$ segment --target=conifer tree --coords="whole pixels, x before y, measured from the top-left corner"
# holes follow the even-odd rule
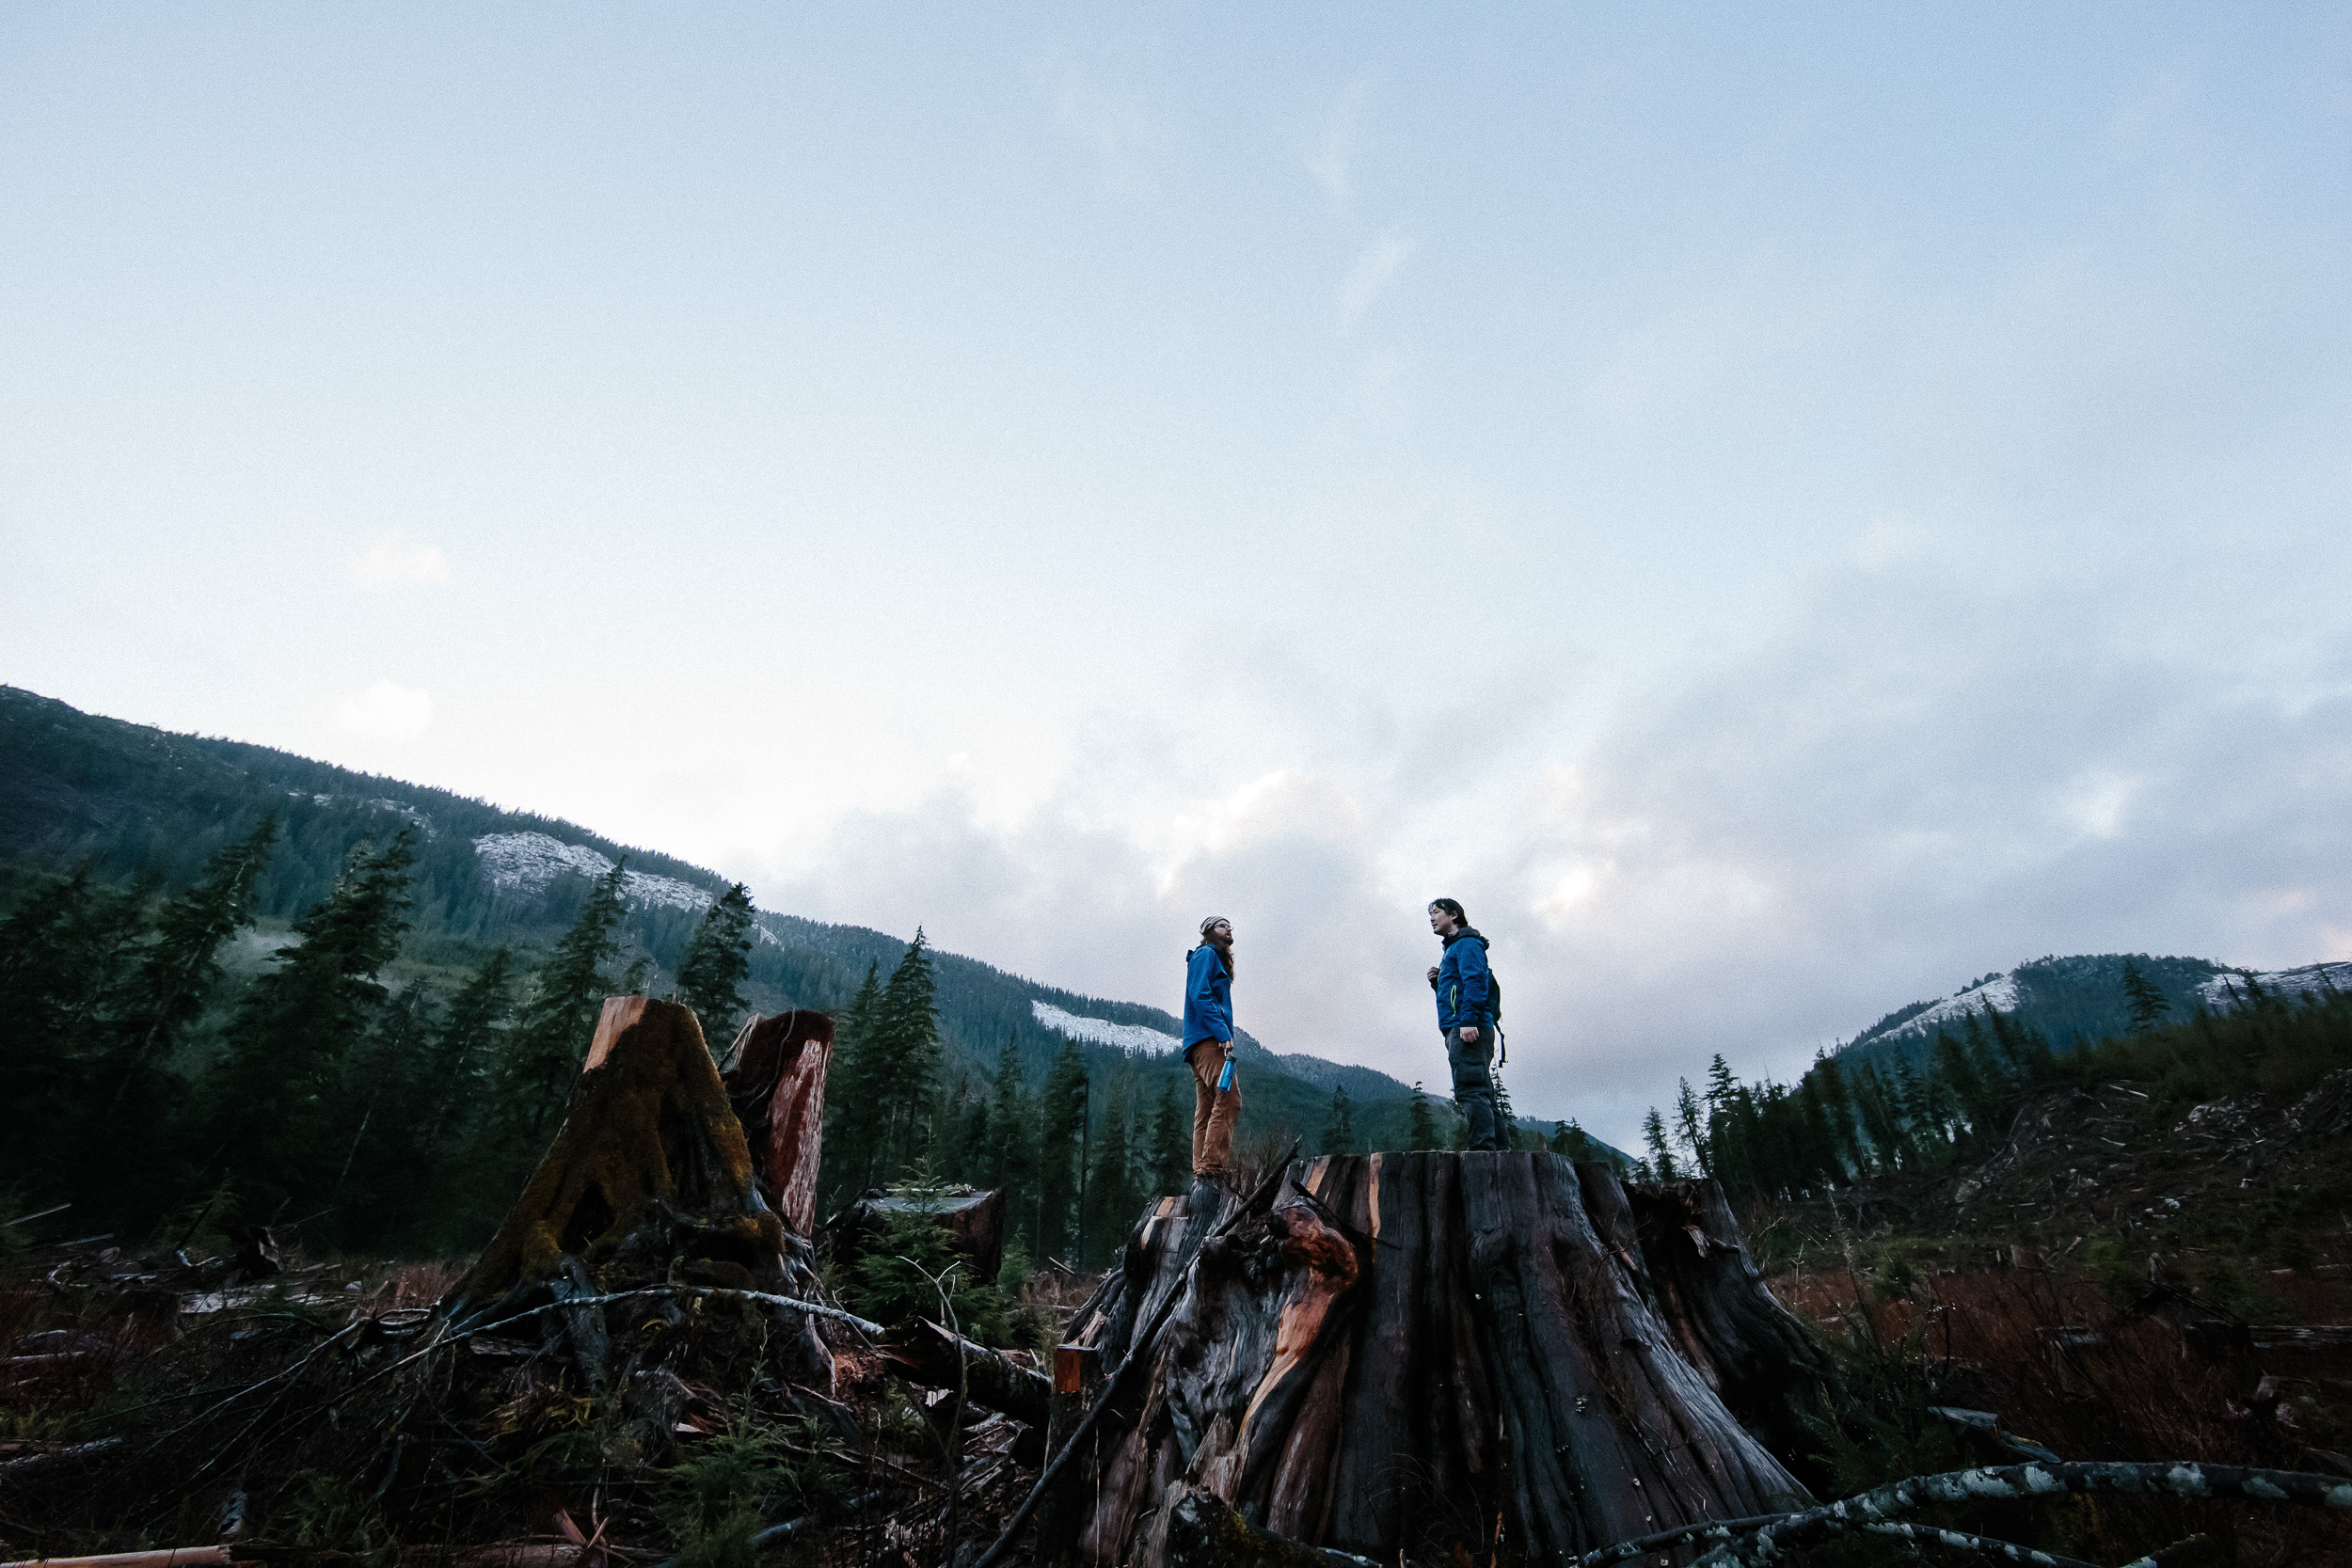
[[[1164,1080],[1153,1126],[1153,1147],[1154,1192],[1161,1196],[1187,1193],[1191,1183],[1191,1143],[1192,1109],[1181,1093],[1175,1078]]]
[[[411,1133],[428,1111],[435,1091],[429,1069],[435,1001],[425,987],[412,986],[379,1007],[372,1029],[344,1063],[343,1083],[336,1098],[335,1143],[342,1147],[340,1166],[321,1199],[330,1213],[324,1232],[346,1247],[377,1250],[397,1243],[419,1215],[416,1205],[427,1181]]]
[[[1407,1148],[1413,1150],[1433,1149],[1439,1147],[1438,1133],[1429,1101],[1421,1081],[1415,1081],[1408,1110]]]
[[[1854,1075],[1851,1089],[1852,1101],[1868,1141],[1870,1158],[1881,1169],[1890,1171],[1898,1167],[1902,1139],[1898,1117],[1883,1081],[1875,1067],[1866,1066]]]
[[[1804,1174],[1808,1191],[1816,1180],[1834,1185],[1849,1179],[1850,1168],[1844,1164],[1840,1141],[1831,1124],[1830,1114],[1821,1087],[1821,1079],[1817,1068],[1801,1076],[1796,1094],[1799,1121],[1805,1132]]]
[[[625,863],[617,863],[595,882],[579,916],[537,974],[535,989],[512,1037],[504,1073],[503,1097],[508,1117],[521,1128],[535,1158],[536,1141],[561,1111],[571,1084],[586,1055],[604,1000],[622,985],[604,967],[620,952]]]
[[[380,852],[362,840],[328,895],[294,924],[299,942],[277,950],[273,967],[255,982],[235,1020],[226,1056],[209,1081],[209,1134],[220,1137],[221,1162],[264,1218],[295,1196],[334,1179],[342,1074],[349,1054],[370,1029],[388,994],[379,973],[397,954],[409,905],[409,870],[415,858],[409,831],[405,829]]]
[[[1661,1181],[1674,1181],[1679,1178],[1663,1117],[1654,1105],[1647,1112],[1643,1124],[1645,1144],[1650,1151],[1649,1164],[1655,1180]]]
[[[1825,1128],[1833,1143],[1838,1163],[1847,1170],[1858,1174],[1866,1167],[1852,1101],[1842,1070],[1836,1060],[1824,1054],[1817,1054],[1815,1065],[1806,1077],[1817,1082]]]
[[[1335,1085],[1321,1140],[1321,1150],[1327,1154],[1350,1154],[1358,1152],[1352,1116],[1352,1104],[1343,1085]]]
[[[1675,1131],[1677,1141],[1693,1157],[1703,1174],[1713,1175],[1714,1170],[1708,1144],[1708,1128],[1702,1115],[1698,1099],[1687,1078],[1678,1080]]]
[[[1068,1250],[1078,1193],[1078,1157],[1089,1110],[1089,1085],[1083,1053],[1076,1040],[1066,1039],[1046,1082],[1041,1108],[1038,1185],[1038,1236],[1041,1258],[1060,1257]]]
[[[2127,957],[2123,966],[2122,983],[2131,1022],[2130,1026],[2132,1034],[2143,1037],[2156,1032],[2172,1009],[2171,1005],[2159,989],[2148,980],[2132,958]]]
[[[935,982],[925,934],[920,927],[883,990],[874,1028],[878,1063],[886,1063],[888,1101],[881,1156],[882,1180],[886,1183],[929,1153],[933,1132],[931,1115],[941,1055]]]
[[[18,1182],[32,1175],[47,1183],[38,1191],[89,1205],[91,1179],[127,1176],[117,1157],[124,1129],[88,1130],[95,1106],[105,1103],[106,1092],[93,1078],[137,950],[146,888],[116,893],[95,887],[87,865],[34,894],[0,926],[0,1106],[6,1106],[8,1148],[0,1181]]]
[[[1009,1032],[990,1088],[988,1120],[980,1168],[987,1185],[1025,1192],[1034,1178],[1035,1115],[1027,1097],[1020,1063],[1016,1032]]]
[[[820,1167],[821,1205],[828,1212],[877,1183],[888,1118],[889,1081],[888,1042],[882,1030],[882,988],[877,964],[871,964],[851,1004],[836,1022],[835,1049],[827,1094],[825,1136]]]
[[[723,1054],[731,1043],[736,1026],[750,1007],[739,990],[748,974],[754,923],[753,903],[744,883],[737,882],[713,903],[698,924],[679,961],[676,975],[676,998],[696,1012],[708,1048],[715,1056]]]
[[[156,940],[140,954],[123,1011],[121,1046],[108,1067],[119,1082],[114,1097],[119,1103],[133,1075],[149,1064],[167,1058],[188,1026],[199,1017],[223,974],[216,953],[230,935],[253,922],[255,887],[266,864],[278,830],[276,811],[266,813],[251,834],[214,854],[198,883],[165,906],[155,922]]]
[[[1493,1090],[1493,1107],[1499,1144],[1502,1148],[1512,1149],[1519,1147],[1516,1114],[1500,1071],[1490,1067],[1489,1073]],[[1466,1134],[1466,1117],[1464,1131]]]
[[[1135,1220],[1141,1203],[1132,1169],[1128,1098],[1123,1086],[1114,1086],[1106,1095],[1091,1142],[1089,1168],[1085,1188],[1086,1215],[1082,1230],[1086,1244],[1081,1268],[1095,1269],[1116,1256]]]

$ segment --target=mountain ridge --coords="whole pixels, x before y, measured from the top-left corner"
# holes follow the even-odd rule
[[[663,852],[628,845],[566,820],[233,739],[180,734],[84,712],[56,699],[0,685],[0,868],[16,877],[85,863],[124,882],[147,876],[183,885],[212,852],[275,809],[282,833],[257,903],[264,915],[285,920],[323,895],[357,843],[409,827],[418,832],[413,942],[426,958],[515,940],[545,945],[575,917],[593,879],[623,861],[628,937],[653,966],[647,988],[659,990],[700,912],[731,883],[725,876]],[[1009,1039],[1030,1078],[1041,1077],[1068,1037],[1115,1077],[1130,1063],[1151,1080],[1183,1072],[1139,1036],[1175,1039],[1178,1017],[1152,1004],[1095,996],[1029,979],[968,956],[933,949],[951,1081],[985,1082]],[[758,1010],[845,1007],[869,964],[887,974],[906,949],[906,937],[761,909],[747,994]],[[1346,1086],[1364,1136],[1401,1132],[1412,1087],[1374,1069],[1270,1049],[1248,1030],[1236,1031],[1240,1057],[1251,1079],[1244,1117],[1264,1130],[1284,1125],[1311,1137],[1322,1127],[1333,1087]],[[1054,1014],[1089,1028],[1074,1034],[1047,1021]]]

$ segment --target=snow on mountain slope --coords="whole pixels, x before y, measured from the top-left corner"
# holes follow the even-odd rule
[[[473,842],[485,876],[495,890],[504,894],[537,895],[560,875],[572,874],[593,879],[610,873],[613,861],[585,846],[567,845],[543,832],[523,832],[483,835]],[[709,906],[714,898],[708,892],[675,879],[628,871],[623,877],[623,897],[632,907],[667,907],[697,911]]]
[[[2265,990],[2281,999],[2294,999],[2312,992],[2325,993],[2330,990],[2352,992],[2352,962],[2325,961],[2292,969],[2258,974],[2253,977]],[[2206,1005],[2219,1011],[2231,1011],[2247,1000],[2246,985],[2241,977],[2226,974],[2215,976],[2198,989]]]
[[[1915,1037],[1929,1037],[1941,1026],[1958,1034],[1969,1014],[1980,1014],[1986,1005],[2008,1014],[2019,1007],[2019,989],[2013,974],[2005,974],[1986,980],[1935,1005],[1899,1024],[1870,1037],[1872,1042]]]
[[[1071,1037],[1122,1049],[1163,1053],[1178,1051],[1182,1043],[1179,1037],[1141,1025],[1115,1023],[1104,1020],[1078,1016],[1038,999],[1032,1003],[1033,1013],[1040,1023]]]

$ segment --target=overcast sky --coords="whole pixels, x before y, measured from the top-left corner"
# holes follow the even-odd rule
[[[1436,8],[15,5],[0,27],[0,677],[99,713],[260,742],[548,813],[747,879],[763,906],[911,934],[1075,990],[1176,1006],[1194,924],[1215,911],[1239,927],[1241,1021],[1267,1041],[1441,1083],[1424,902],[1461,897],[1506,981],[1516,1101],[1630,1143],[1640,1111],[1721,1050],[1744,1075],[1788,1075],[1889,1008],[2046,953],[2146,949],[2269,967],[2352,956],[2352,12],[2336,6]]]

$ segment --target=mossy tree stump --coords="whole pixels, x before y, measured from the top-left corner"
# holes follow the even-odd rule
[[[1546,1563],[1686,1522],[1802,1507],[1806,1491],[1728,1406],[1718,1387],[1762,1386],[1744,1367],[1700,1369],[1683,1348],[1698,1336],[1717,1358],[1786,1354],[1758,1324],[1785,1316],[1751,1269],[1682,1270],[1666,1291],[1650,1275],[1635,1205],[1610,1168],[1544,1153],[1424,1153],[1323,1158],[1292,1165],[1264,1210],[1210,1239],[1245,1203],[1230,1188],[1202,1181],[1187,1198],[1158,1199],[1132,1235],[1121,1265],[1073,1322],[1073,1341],[1098,1349],[1106,1367],[1144,1357],[1075,1470],[1038,1543],[1038,1561],[1162,1564],[1171,1505],[1194,1487],[1231,1504],[1248,1524],[1295,1542],[1378,1559],[1492,1552]],[[1740,1253],[1727,1213],[1706,1208],[1708,1247]],[[1743,1299],[1711,1318],[1690,1307],[1688,1297],[1708,1288]],[[1685,1230],[1664,1226],[1661,1242],[1691,1249]],[[1738,1319],[1744,1338],[1708,1327]],[[1149,1344],[1133,1342],[1154,1321],[1163,1323]]]
[[[676,1004],[624,995],[607,1000],[559,1131],[490,1243],[445,1301],[444,1310],[457,1320],[516,1308],[519,1296],[548,1288],[577,1270],[602,1291],[669,1281],[773,1291],[784,1283],[782,1227],[756,1190],[750,1152],[691,1009]]]

